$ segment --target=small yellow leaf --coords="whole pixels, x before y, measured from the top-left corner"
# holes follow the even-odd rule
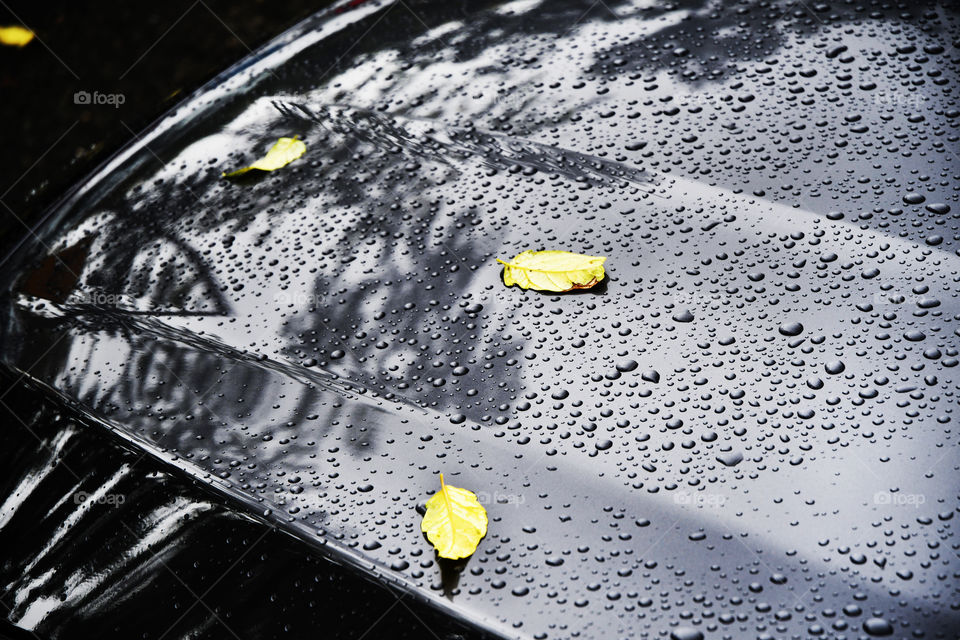
[[[300,157],[306,152],[306,144],[295,137],[291,138],[281,137],[274,145],[265,156],[250,166],[222,174],[226,177],[234,177],[255,169],[263,171],[273,171],[283,167]]]
[[[545,291],[562,292],[578,289],[591,288],[604,278],[604,263],[607,257],[598,257],[563,251],[550,250],[544,251],[532,251],[528,250],[521,253],[509,262],[497,259],[504,267],[503,279],[506,286],[516,284],[525,289],[535,289]]]
[[[474,553],[480,541],[486,533],[488,520],[486,512],[473,492],[445,484],[441,473],[441,489],[426,502],[427,510],[421,524],[421,530],[427,534],[428,539],[435,547],[440,557],[450,559],[458,559],[467,557]]]
[[[8,46],[22,47],[29,43],[35,36],[34,32],[24,27],[16,26],[0,27],[0,44]]]

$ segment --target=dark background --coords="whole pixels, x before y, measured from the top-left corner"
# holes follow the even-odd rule
[[[35,39],[22,49],[0,46],[0,137],[4,147],[0,157],[0,258],[26,233],[46,207],[166,111],[212,77],[292,25],[329,4],[331,0],[169,0],[149,2],[123,0],[12,2],[0,0],[0,26],[23,25],[37,33]],[[123,104],[117,107],[107,104],[75,104],[74,95],[79,91],[123,95]]]

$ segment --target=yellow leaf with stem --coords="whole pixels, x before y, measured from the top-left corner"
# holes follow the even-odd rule
[[[306,151],[306,144],[296,137],[291,138],[281,137],[263,158],[251,165],[228,173],[223,173],[225,177],[235,177],[252,170],[273,171],[283,167],[302,156]]]
[[[500,259],[496,260],[504,266],[503,281],[507,287],[517,283],[521,288],[557,292],[562,292],[578,289],[591,288],[602,280],[605,274],[603,265],[607,258],[556,250],[538,251],[527,250],[521,253],[509,262]]]
[[[455,559],[465,558],[473,554],[481,540],[486,534],[488,521],[486,512],[473,492],[445,484],[441,473],[441,489],[426,502],[426,511],[421,524],[421,529],[436,549],[440,558]]]
[[[33,31],[21,26],[15,25],[7,27],[0,27],[0,44],[8,46],[23,47],[34,39],[35,35]]]

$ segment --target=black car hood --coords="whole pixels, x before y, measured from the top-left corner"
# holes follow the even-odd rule
[[[953,637],[960,624],[955,523],[957,500],[958,283],[957,14],[943,5],[637,2],[400,2],[340,4],[285,34],[184,103],[63,201],[7,265],[2,358],[8,369],[95,429],[106,428],[175,473],[190,475],[223,499],[295,536],[296,540],[495,636],[529,638],[857,636]],[[423,501],[438,489],[440,472],[449,483],[476,491],[490,515],[489,533],[468,561],[440,562],[420,530]],[[563,249],[608,257],[605,282],[593,290],[558,295],[504,287],[499,263],[527,249]],[[43,631],[45,617],[83,602],[85,583],[37,571],[12,576],[3,586],[17,594],[7,618],[19,627]],[[229,182],[220,173],[250,163],[282,135],[304,139],[307,155],[280,171]],[[0,525],[13,518],[32,479],[27,474],[0,506]]]

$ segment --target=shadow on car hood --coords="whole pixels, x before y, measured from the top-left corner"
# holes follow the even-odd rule
[[[905,15],[828,5],[583,3],[432,4],[396,2],[340,8],[309,21],[241,64],[159,123],[61,204],[8,268],[3,362],[52,399],[320,551],[495,635],[526,638],[708,636],[948,633],[960,625],[953,519],[956,508],[957,271],[955,128],[956,15],[939,5]],[[439,487],[439,476],[477,493],[491,517],[488,534],[468,561],[439,561],[419,529],[423,503]],[[545,247],[608,256],[606,281],[593,290],[558,295],[504,287],[497,259]],[[281,171],[228,182],[220,173],[248,164],[282,135],[303,138],[307,154]],[[26,588],[8,619],[31,630],[44,620]],[[27,476],[0,509],[0,526],[31,488]]]

